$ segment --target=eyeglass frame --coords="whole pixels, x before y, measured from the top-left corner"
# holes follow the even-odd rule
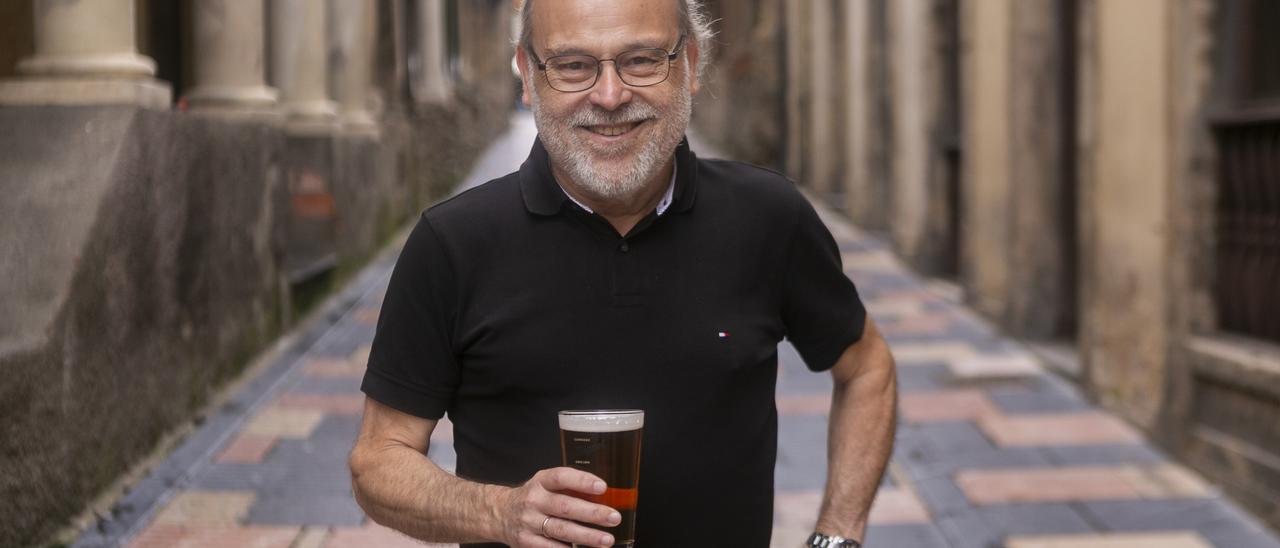
[[[561,93],[578,93],[594,88],[603,73],[603,63],[607,61],[612,63],[620,81],[630,87],[639,88],[656,86],[668,80],[671,73],[671,66],[679,56],[680,51],[684,47],[687,33],[682,32],[675,46],[670,51],[659,47],[633,49],[621,52],[612,58],[600,59],[588,54],[573,53],[557,55],[541,60],[531,45],[527,50],[535,65],[543,74],[550,88]],[[547,72],[547,62],[560,57],[570,57],[577,56],[589,57],[595,60],[597,69],[596,74],[590,85],[576,91],[564,91],[557,88],[552,84]],[[668,64],[667,72],[663,79],[649,84],[635,85],[627,82],[615,60],[629,53],[654,50],[665,52]]]

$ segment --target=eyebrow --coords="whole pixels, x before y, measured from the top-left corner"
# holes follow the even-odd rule
[[[548,49],[544,52],[547,58],[563,55],[587,55],[594,56],[594,53],[580,47],[554,47]],[[633,41],[625,44],[617,51],[620,53],[640,49],[659,49],[664,51],[668,51],[664,45],[656,45],[652,42],[646,41]]]

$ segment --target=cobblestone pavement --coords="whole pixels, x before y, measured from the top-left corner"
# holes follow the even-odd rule
[[[976,318],[939,286],[908,272],[884,244],[822,211],[842,250],[846,270],[858,285],[870,311],[890,341],[898,363],[901,392],[900,425],[893,460],[872,511],[867,547],[1164,548],[1280,548],[1280,541],[1195,474],[1169,460],[1126,423],[1090,405],[1072,385],[1044,371],[1032,355]],[[322,321],[294,336],[286,349],[167,457],[74,546],[123,545],[136,548],[225,546],[311,548],[422,546],[367,520],[351,497],[346,458],[359,424],[363,396],[358,389],[394,252],[374,263],[328,306]],[[830,376],[808,373],[790,345],[781,345],[778,396],[780,423],[774,546],[796,546],[811,530],[821,498],[825,467],[826,414],[830,398]],[[512,132],[489,152],[468,185],[509,171],[522,160],[533,133],[527,115],[518,116]],[[429,458],[452,468],[451,425],[445,420],[434,432]]]

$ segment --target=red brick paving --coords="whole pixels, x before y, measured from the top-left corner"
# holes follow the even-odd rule
[[[941,391],[905,393],[900,396],[899,404],[903,420],[914,423],[940,421],[968,421],[999,414],[999,410],[987,397],[983,391],[974,389],[958,389]]]
[[[223,463],[255,464],[261,462],[275,445],[278,439],[276,436],[267,436],[251,434],[242,432],[235,437],[216,457],[215,462]]]
[[[956,483],[968,499],[976,504],[993,504],[1142,499],[1139,489],[1127,476],[1124,469],[1116,467],[1080,467],[1074,468],[975,470],[966,470],[957,474]]]
[[[830,412],[831,398],[831,393],[820,393],[816,394],[779,394],[776,398],[777,411],[780,415],[795,416],[809,415],[814,416],[825,416]]]
[[[151,525],[129,544],[130,548],[289,548],[301,530],[301,526],[197,526],[157,523]]]
[[[317,358],[308,358],[301,368],[306,376],[329,378],[362,378],[366,368],[364,363],[356,363],[347,359]]]
[[[358,415],[362,413],[364,405],[364,396],[360,394],[320,394],[298,393],[285,393],[276,400],[275,404],[283,408],[309,409],[338,414],[353,414]]]
[[[366,548],[370,547],[387,548],[415,548],[457,546],[435,543],[425,544],[391,529],[370,522],[361,528],[349,528],[339,527],[333,528],[327,541],[322,547],[326,548]]]
[[[1134,443],[1142,442],[1141,435],[1134,429],[1115,417],[1100,412],[1086,412],[1082,413],[1006,416],[987,415],[981,418],[978,426],[997,444],[1003,446],[1053,446]]]

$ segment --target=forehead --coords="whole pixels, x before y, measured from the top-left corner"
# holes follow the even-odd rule
[[[540,49],[565,52],[574,51],[615,51],[618,47],[651,46],[669,47],[677,32],[679,17],[675,0],[536,0],[532,6],[533,44]]]

